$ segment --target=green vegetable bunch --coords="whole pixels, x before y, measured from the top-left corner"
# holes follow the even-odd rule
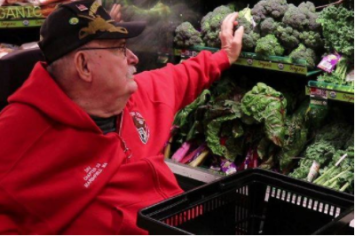
[[[196,45],[204,46],[204,44],[201,37],[201,33],[195,29],[191,23],[187,22],[183,22],[182,24],[178,26],[175,30],[175,36],[174,41],[178,47],[182,47],[187,48]]]
[[[349,10],[342,6],[337,6],[331,5],[323,10],[320,14],[319,18],[317,19],[317,23],[321,24],[323,30],[323,34],[325,39],[325,46],[328,51],[331,52],[334,50],[342,55],[353,58],[354,54],[354,10]]]
[[[349,67],[352,67],[349,65],[350,61],[352,61],[345,57],[342,57],[339,61],[337,65],[336,64],[336,69],[331,73],[325,73],[319,76],[318,77],[318,81],[320,81],[334,84],[341,85],[353,86],[355,82],[351,81],[346,81],[346,77],[348,72],[349,72]]]
[[[198,109],[209,101],[211,94],[209,90],[204,90],[198,98],[193,102],[187,106],[178,113],[176,115],[173,123],[178,127],[178,130],[175,138],[176,142],[180,143],[181,144],[186,141],[188,141],[194,138],[197,133],[199,133],[197,129],[201,119],[197,116],[199,115],[198,110]]]
[[[257,40],[255,50],[256,53],[261,55],[268,56],[282,56],[284,52],[284,49],[280,44],[275,36],[275,35],[270,34]]]
[[[238,20],[238,24],[237,28],[238,28],[243,25],[244,29],[244,33],[242,42],[243,44],[243,51],[247,51],[252,52],[254,49],[256,45],[257,40],[260,38],[260,34],[257,29],[254,26],[253,18],[252,17],[250,8],[244,8],[243,10],[239,12]]]
[[[245,94],[242,100],[242,105],[241,107],[244,114],[251,117],[259,123],[264,123],[265,129],[267,136],[274,144],[278,146],[282,146],[284,138],[285,128],[285,117],[287,104],[286,100],[281,93],[277,91],[263,83],[258,83],[252,90]]]
[[[259,23],[266,19],[266,18],[271,17],[275,19],[281,19],[287,10],[288,9],[288,5],[286,0],[262,0],[257,3],[253,8],[251,12],[256,23]]]
[[[333,159],[329,165],[321,171],[320,177],[316,179],[313,183],[334,189],[340,191],[345,191],[353,194],[354,188],[354,146],[350,146],[346,151],[340,150],[336,152]]]
[[[225,145],[221,145],[220,140],[221,136],[225,136],[230,142],[235,143],[232,141],[240,137],[244,134],[243,127],[241,126],[241,122],[236,121],[237,118],[241,118],[242,114],[240,104],[240,102],[231,100],[224,100],[217,102],[213,102],[209,104],[210,106],[205,115],[204,121],[205,125],[205,129],[206,141],[207,145],[215,155],[223,156],[233,162],[237,154],[241,154],[239,149],[232,148],[234,146],[238,147],[238,145],[233,145],[229,146]],[[231,122],[233,128],[228,130],[228,132],[224,131],[224,134],[221,135],[222,126],[228,122]]]
[[[338,150],[339,149],[345,149],[349,146],[353,146],[353,144],[349,143],[349,139],[351,143],[351,137],[353,137],[354,131],[354,127],[344,122],[338,122],[338,121],[326,125],[317,131],[315,139],[316,141],[320,141],[323,140],[331,143],[334,148]]]
[[[302,63],[304,60],[309,68],[314,68],[316,64],[317,57],[315,52],[314,50],[310,48],[306,48],[306,46],[302,44],[300,44],[297,48],[290,53],[289,57],[295,62]]]
[[[316,49],[323,46],[323,41],[321,37],[320,31],[321,29],[320,25],[317,21],[319,15],[316,11],[314,4],[311,2],[302,2],[297,8],[294,4],[289,4],[288,8],[282,20],[282,24],[285,28],[289,27],[293,29],[292,35],[298,38],[300,42],[301,42],[307,47],[314,49]],[[290,45],[287,40],[281,40],[287,38],[280,37],[281,42],[286,45]],[[292,41],[294,41],[291,36]]]
[[[220,47],[221,43],[219,37],[220,27],[222,22],[227,15],[233,12],[233,9],[232,9],[228,6],[223,5],[216,8],[211,12],[210,12],[202,18],[201,23],[201,31],[203,40],[206,44],[207,46],[212,47]]]
[[[309,105],[309,101],[307,100],[302,103],[300,107],[292,114],[286,117],[285,128],[285,139],[281,151],[277,153],[277,157],[280,167],[280,171],[286,171],[293,159],[293,158],[298,156],[304,149],[308,139],[309,127],[308,129],[309,124],[306,121],[306,111]]]
[[[316,135],[314,143],[308,147],[305,153],[305,158],[301,159],[299,166],[290,176],[300,179],[306,180],[311,167],[315,160],[320,166],[319,177],[313,181],[313,183],[334,189],[340,191],[345,191],[353,194],[354,188],[354,126],[340,122],[335,122],[321,129]]]
[[[339,53],[342,57],[338,63],[335,70],[331,73],[326,73],[318,77],[318,80],[330,83],[353,86],[355,82],[351,81],[346,81],[346,77],[348,72],[353,68],[354,48],[354,10],[349,10],[342,6],[329,6],[322,11],[319,18],[318,17],[317,22],[321,24],[323,30],[323,34],[325,39],[325,47],[330,54],[335,52]]]
[[[296,178],[304,180],[306,180],[309,173],[312,165],[314,161],[318,163],[321,167],[324,167],[327,162],[330,161],[335,153],[335,149],[333,145],[329,142],[321,140],[317,141],[311,145],[307,147],[305,154],[305,158],[301,159],[299,165],[299,167],[295,169],[293,173],[290,174],[290,176]]]

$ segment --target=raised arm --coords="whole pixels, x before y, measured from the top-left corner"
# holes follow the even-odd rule
[[[137,80],[142,92],[145,96],[149,96],[151,100],[163,102],[172,107],[175,112],[192,102],[202,91],[210,86],[213,82],[219,78],[223,70],[227,69],[231,64],[237,60],[241,51],[242,43],[242,39],[244,30],[242,26],[238,30],[234,31],[234,27],[237,23],[238,13],[232,13],[227,16],[222,23],[220,36],[221,40],[221,50],[213,54],[203,50],[198,56],[189,59],[180,64],[176,65],[168,64],[165,68],[142,73],[136,76]]]

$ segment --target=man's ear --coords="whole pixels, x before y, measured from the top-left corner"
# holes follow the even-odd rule
[[[74,56],[74,61],[76,69],[77,72],[80,78],[86,82],[92,82],[92,72],[90,69],[89,62],[89,58],[87,54],[81,51],[78,51]]]

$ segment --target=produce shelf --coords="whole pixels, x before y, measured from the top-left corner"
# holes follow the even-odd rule
[[[18,5],[0,6],[0,29],[15,28],[19,28],[38,27],[42,25],[46,17],[54,8],[57,3],[53,3],[45,5],[37,6],[39,5],[33,5],[29,3],[23,3],[23,5]]]
[[[174,174],[175,174],[189,178],[200,181],[206,183],[208,183],[223,177],[223,175],[214,172],[209,170],[198,167],[191,167],[187,165],[183,164],[177,163],[169,159],[164,160]]]
[[[332,100],[345,102],[350,103],[354,103],[354,92],[350,90],[353,89],[351,86],[340,86],[338,85],[321,82],[315,81],[309,81],[307,86],[306,87],[306,95],[310,95],[311,97],[315,97]],[[344,91],[347,90],[349,91]]]
[[[237,62],[233,63],[242,66],[251,67],[260,69],[271,70],[282,72],[297,74],[305,76],[310,76],[322,72],[319,70],[309,70],[306,65],[306,62],[303,60],[293,61],[291,58],[287,57],[270,56],[268,57],[258,55],[254,53],[246,52],[242,52]],[[213,52],[220,50],[216,48],[207,47],[195,46],[188,49],[174,49],[174,56],[181,56],[182,60],[189,57],[196,56],[199,52],[203,50],[207,50]]]
[[[28,20],[23,20],[5,21],[0,21],[0,28],[16,28],[33,27],[40,27],[43,23],[45,19],[32,19]]]

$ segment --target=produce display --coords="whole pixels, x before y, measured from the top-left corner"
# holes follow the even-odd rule
[[[311,104],[308,98],[297,96],[286,89],[277,89],[264,82],[257,82],[251,87],[246,87],[239,83],[234,82],[233,76],[224,75],[222,79],[206,90],[191,104],[176,115],[171,141],[167,148],[166,156],[176,162],[192,166],[199,166],[223,174],[229,174],[245,169],[258,167],[275,171],[309,182],[353,194],[354,188],[354,125],[339,119],[329,119],[329,114],[333,112],[325,106]],[[280,56],[280,62],[308,65],[307,68],[324,67],[324,60],[319,64],[321,56],[337,60],[332,70],[319,76],[317,82],[308,86],[353,92],[353,80],[349,79],[349,73],[353,67],[354,46],[353,41],[353,11],[337,5],[325,6],[319,9],[311,2],[303,2],[296,6],[284,0],[262,0],[252,6],[242,9],[236,9],[234,4],[219,6],[202,18],[200,27],[194,28],[190,22],[184,22],[175,29],[175,44],[180,48],[188,48],[194,46],[220,48],[220,42],[218,38],[220,24],[225,16],[232,11],[239,11],[238,27],[244,26],[243,47],[244,53],[252,52],[266,60],[273,61]]]
[[[203,42],[195,45],[204,45],[210,47],[220,47],[220,42],[218,37],[220,24],[225,16],[232,11],[239,11],[238,27],[243,26],[245,30],[243,38],[243,51],[254,52],[258,55],[263,56],[285,56],[290,57],[289,62],[296,64],[302,62],[310,68],[314,68],[318,61],[324,51],[324,40],[322,34],[322,21],[319,19],[322,13],[316,10],[315,5],[311,2],[302,2],[297,6],[290,4],[285,0],[261,0],[252,7],[241,9],[235,9],[233,4],[220,6],[205,15],[202,19],[200,28],[198,29],[201,33]],[[192,45],[189,43],[181,43],[176,46],[188,48]],[[180,37],[181,33],[181,27],[177,27],[176,37]],[[189,32],[182,34],[188,37]],[[190,42],[186,37],[185,42]],[[181,42],[177,38],[175,42]]]
[[[236,171],[261,165],[265,168],[286,171],[291,163],[293,157],[302,151],[309,135],[308,128],[312,121],[324,118],[324,116],[319,118],[319,114],[307,111],[309,103],[307,99],[303,102],[297,101],[295,94],[282,93],[263,83],[257,83],[249,91],[239,86],[228,76],[224,76],[221,80],[214,84],[210,90],[206,90],[192,103],[177,114],[174,123],[175,127],[173,133],[173,147],[167,157],[172,156],[172,160],[187,164],[208,149],[210,155],[205,155],[207,165],[215,170],[220,170],[215,162],[220,163],[227,161],[236,165]]]
[[[297,96],[289,91],[278,91],[264,83],[259,82],[250,89],[246,89],[227,75],[213,85],[210,90],[206,90],[192,103],[177,114],[175,118],[173,134],[169,144],[166,149],[166,158],[171,158],[173,161],[195,167],[200,166],[222,174],[229,174],[245,169],[257,167],[287,174],[293,177],[352,193],[353,189],[350,172],[354,170],[348,168],[354,158],[354,126],[342,121],[334,121],[330,124],[325,122],[329,112],[327,108],[310,106],[309,100],[302,96]],[[346,152],[348,156],[339,161]],[[331,168],[335,163],[338,168]],[[339,178],[332,179],[338,174]]]

